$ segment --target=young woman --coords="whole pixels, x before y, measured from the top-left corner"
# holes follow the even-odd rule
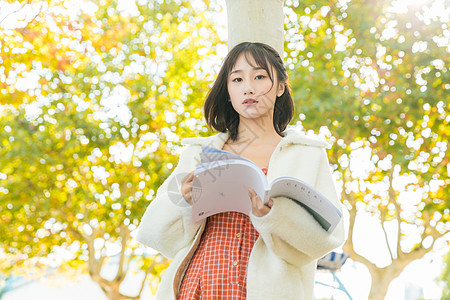
[[[324,147],[326,143],[303,136],[292,129],[285,129],[293,115],[294,111],[286,70],[278,53],[268,45],[257,43],[241,43],[230,51],[204,104],[206,123],[220,133],[212,136],[184,139],[185,148],[174,171],[158,190],[156,197],[150,204],[141,221],[137,237],[138,241],[155,249],[173,260],[164,275],[158,290],[157,299],[242,299],[263,300],[284,299],[288,300],[313,299],[314,276],[318,259],[344,242],[344,231],[342,221],[332,233],[325,231],[307,211],[287,197],[272,198],[266,206],[249,186],[249,198],[241,201],[252,201],[252,211],[250,216],[236,212],[227,212],[216,214],[196,223],[192,223],[192,190],[193,172],[200,160],[199,156],[204,145],[236,153],[256,163],[265,173],[269,182],[280,176],[292,176],[307,182],[316,188],[340,208]],[[183,177],[181,186],[172,183]]]

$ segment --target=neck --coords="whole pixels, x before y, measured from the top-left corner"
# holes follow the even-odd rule
[[[281,137],[276,131],[273,125],[272,119],[268,120],[269,119],[265,120],[261,118],[253,119],[249,119],[241,117],[238,129],[238,135],[237,140],[233,143],[250,143],[256,145],[264,143],[270,143],[274,142],[278,143],[281,139]]]

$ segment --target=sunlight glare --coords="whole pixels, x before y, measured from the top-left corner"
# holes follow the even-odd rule
[[[388,8],[388,12],[400,14],[407,14],[409,9],[419,12],[418,18],[427,24],[430,24],[431,20],[436,18],[444,23],[449,21],[450,17],[450,8],[445,4],[445,0],[393,0],[390,7]]]
[[[430,2],[430,0],[396,0],[392,2],[392,5],[401,7],[401,6],[405,7],[410,6],[420,6],[427,3],[428,2]]]

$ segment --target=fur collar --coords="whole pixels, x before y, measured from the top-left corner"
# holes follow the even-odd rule
[[[293,128],[289,128],[284,131],[286,135],[283,137],[277,147],[282,147],[289,144],[296,144],[309,146],[313,146],[323,148],[328,148],[330,145],[326,142],[313,137],[307,136],[303,133],[301,133],[297,130]],[[220,132],[214,135],[206,137],[195,137],[182,139],[181,142],[182,145],[201,145],[208,146],[219,149],[222,149],[227,140],[228,140],[229,134],[228,132]]]

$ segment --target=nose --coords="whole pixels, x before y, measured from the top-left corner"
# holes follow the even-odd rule
[[[244,86],[244,95],[253,95],[255,93],[254,88],[251,82],[252,81],[246,80],[246,82]]]

